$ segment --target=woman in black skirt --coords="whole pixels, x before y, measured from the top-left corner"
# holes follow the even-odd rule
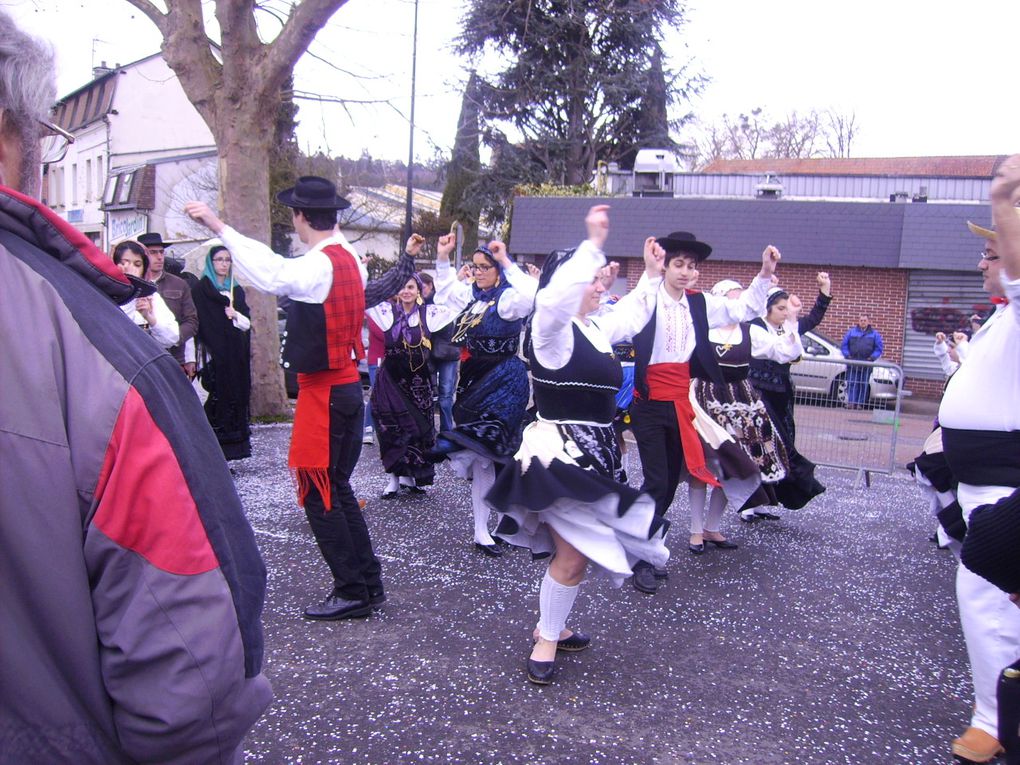
[[[592,207],[586,220],[589,237],[570,258],[545,267],[531,326],[531,368],[538,419],[524,430],[523,443],[512,462],[499,475],[485,500],[502,515],[497,533],[512,544],[527,547],[538,557],[554,556],[541,583],[538,624],[533,649],[527,662],[528,680],[539,685],[552,681],[557,651],[579,651],[589,647],[589,636],[566,629],[566,622],[590,561],[620,586],[638,559],[664,566],[669,554],[663,543],[667,523],[655,515],[652,498],[621,482],[621,456],[613,426],[615,395],[622,381],[621,365],[612,353],[611,344],[631,335],[647,323],[655,305],[655,291],[660,281],[660,263],[650,257],[648,283],[624,298],[613,313],[592,321],[586,317],[597,309],[604,288],[597,276],[606,263],[601,247],[608,233],[607,206]]]

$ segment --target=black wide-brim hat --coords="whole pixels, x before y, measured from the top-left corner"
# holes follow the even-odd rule
[[[290,208],[307,209],[325,209],[340,210],[349,208],[351,204],[348,200],[338,195],[334,184],[326,179],[314,176],[301,176],[293,187],[282,191],[277,194],[277,201]]]
[[[162,240],[161,234],[152,232],[142,234],[137,237],[138,242],[145,247],[160,247],[165,248],[171,246]]]
[[[712,252],[711,246],[706,243],[698,241],[693,233],[682,231],[676,231],[655,241],[669,254],[683,253],[692,256],[699,262],[705,260]]]

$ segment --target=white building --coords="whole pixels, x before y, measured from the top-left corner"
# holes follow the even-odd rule
[[[172,230],[181,227],[180,208],[189,198],[214,198],[216,186],[216,147],[210,130],[188,99],[175,75],[158,53],[124,66],[96,68],[94,80],[58,101],[53,120],[76,137],[63,160],[44,169],[43,201],[105,250],[118,241],[148,231],[156,231],[171,239],[186,232]]]

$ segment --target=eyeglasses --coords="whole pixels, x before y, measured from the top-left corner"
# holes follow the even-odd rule
[[[41,163],[46,164],[57,163],[64,159],[71,144],[75,142],[75,136],[53,123],[42,119],[37,120],[44,130],[41,140]]]
[[[218,263],[224,263],[229,264],[232,262],[231,258],[224,258],[214,257],[211,262]]]
[[[982,261],[989,262],[994,262],[999,260],[1001,258],[999,256],[992,254],[986,249],[981,251],[979,255]]]
[[[473,263],[469,265],[470,270],[476,272],[486,272],[493,269],[494,266],[487,264],[481,264],[481,265]]]

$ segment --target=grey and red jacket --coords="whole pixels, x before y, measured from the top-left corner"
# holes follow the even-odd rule
[[[118,306],[145,288],[121,274],[86,238],[37,202],[0,186],[0,546],[0,763],[224,763],[237,761],[243,737],[270,702],[272,689],[261,671],[263,644],[260,619],[265,593],[266,572],[215,437],[177,362],[128,320]]]

